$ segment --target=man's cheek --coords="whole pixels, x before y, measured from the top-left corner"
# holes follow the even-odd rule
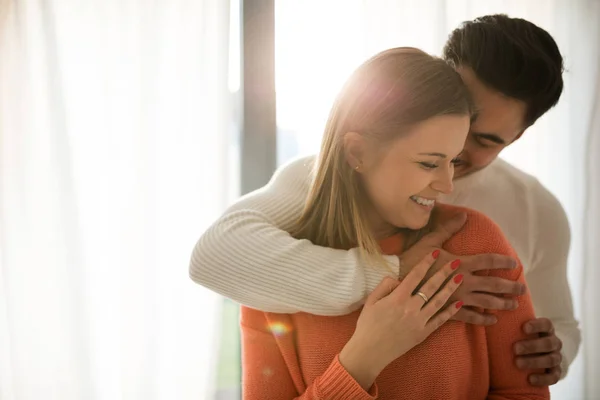
[[[472,157],[471,164],[475,167],[483,167],[488,165],[495,160],[500,152],[500,149],[487,149],[479,152]]]

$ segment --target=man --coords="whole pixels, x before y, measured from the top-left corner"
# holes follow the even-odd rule
[[[571,296],[566,275],[566,266],[570,242],[570,233],[565,213],[558,201],[534,178],[496,157],[504,148],[514,142],[541,116],[558,102],[563,88],[563,60],[556,44],[548,33],[530,22],[501,15],[490,15],[467,22],[451,33],[442,55],[459,72],[474,98],[478,111],[455,171],[455,191],[439,201],[479,210],[493,219],[501,228],[515,249],[523,266],[538,318],[525,324],[523,328],[532,338],[514,345],[515,363],[522,369],[545,368],[546,374],[530,374],[530,384],[542,386],[554,384],[565,374],[579,347],[580,333],[573,315]],[[302,311],[322,315],[341,315],[357,309],[366,295],[389,273],[363,267],[358,249],[346,251],[323,248],[290,237],[286,232],[300,215],[310,183],[313,156],[290,163],[277,171],[268,185],[240,199],[202,236],[194,250],[189,275],[198,283],[250,307],[272,312],[291,313]],[[465,275],[459,296],[466,306],[455,318],[470,323],[485,325],[496,323],[493,315],[479,312],[475,309],[506,310],[518,308],[518,296],[526,289],[514,282],[472,274],[477,270],[515,267],[515,261],[498,255],[489,254],[462,258],[461,268]],[[424,254],[437,248],[464,224],[464,216],[459,216],[422,239],[400,257],[386,258],[399,268],[393,273],[401,279]],[[455,256],[442,252],[440,265]]]

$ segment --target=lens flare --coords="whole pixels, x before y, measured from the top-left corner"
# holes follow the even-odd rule
[[[285,324],[281,322],[273,322],[268,325],[269,332],[270,331],[273,335],[277,336],[281,336],[289,332],[290,328]]]

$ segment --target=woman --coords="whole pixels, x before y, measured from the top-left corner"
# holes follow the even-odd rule
[[[447,304],[462,280],[458,262],[450,263],[426,280],[426,274],[438,253],[425,257],[401,283],[386,278],[368,298],[362,310],[342,317],[323,317],[301,313],[291,315],[267,313],[242,307],[243,389],[245,399],[485,399],[548,399],[548,388],[532,388],[527,381],[528,372],[519,371],[513,363],[511,345],[522,337],[521,323],[535,317],[528,295],[522,297],[517,311],[498,313],[498,323],[486,328],[448,320],[463,306],[460,301]],[[326,128],[310,194],[303,215],[291,233],[295,237],[333,248],[361,247],[366,262],[373,268],[385,268],[383,254],[397,254],[434,220],[465,210],[435,204],[436,196],[452,191],[453,159],[460,153],[468,132],[472,108],[467,91],[457,73],[442,61],[415,49],[399,48],[381,52],[358,68],[342,90],[332,109]],[[468,210],[468,223],[444,247],[452,253],[463,255],[492,252],[516,256],[497,227],[483,215]],[[523,282],[522,267],[515,270],[492,273]]]

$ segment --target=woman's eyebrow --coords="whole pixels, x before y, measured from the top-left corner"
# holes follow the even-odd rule
[[[434,152],[435,153],[419,153],[419,155],[435,156],[438,157],[443,158],[441,159],[447,158],[447,155],[442,153],[438,153]]]

